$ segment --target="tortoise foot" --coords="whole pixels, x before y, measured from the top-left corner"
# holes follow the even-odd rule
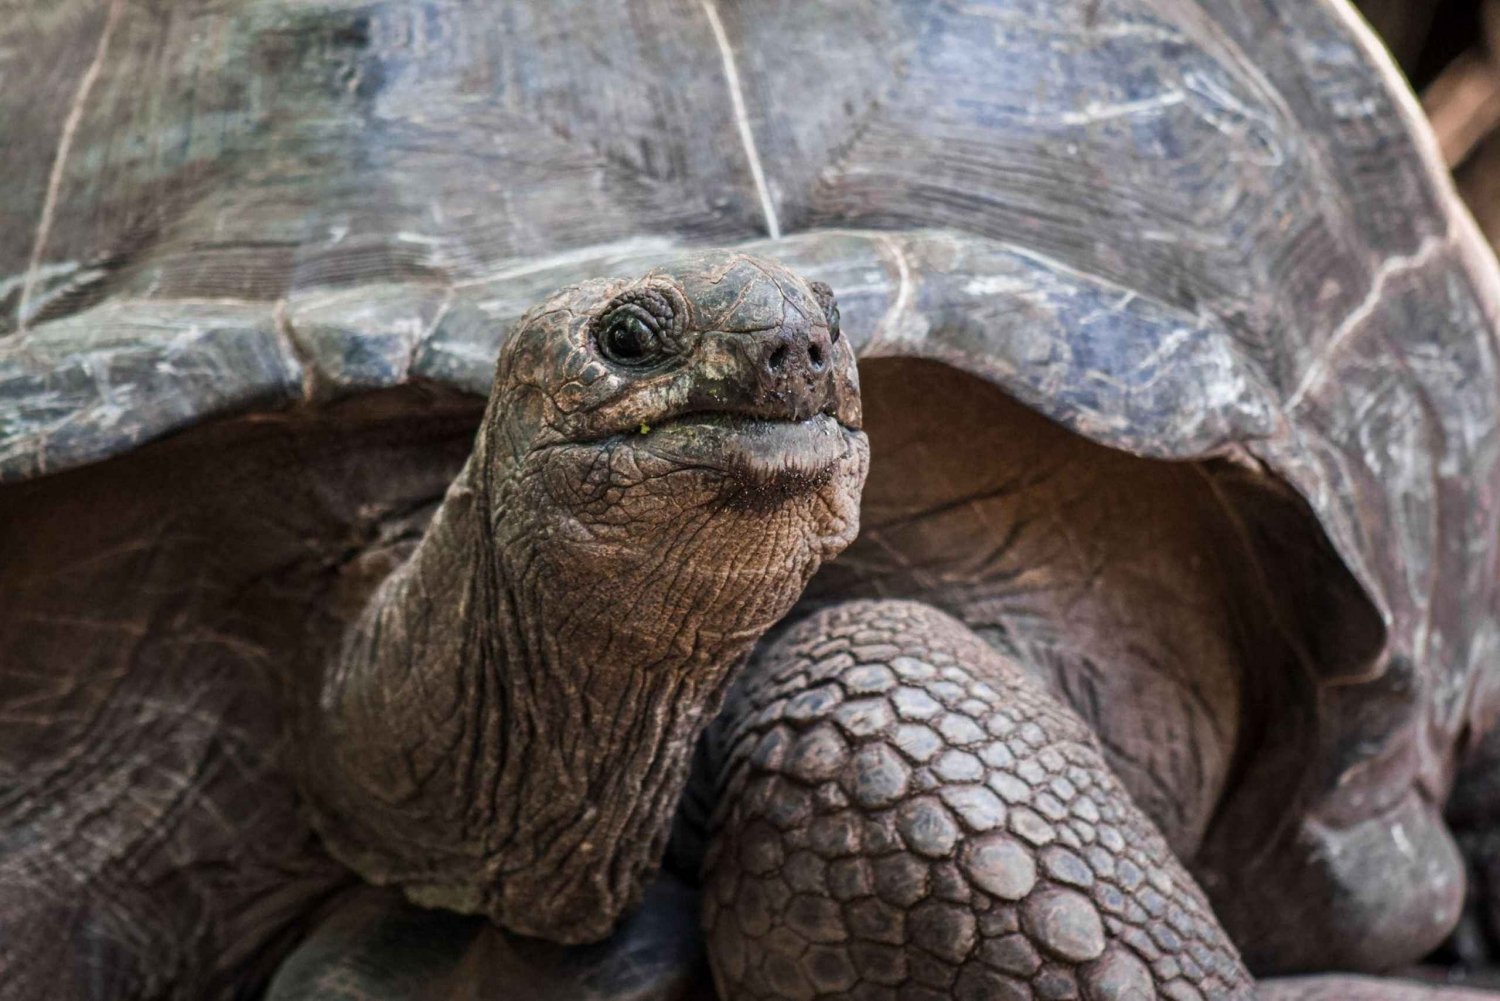
[[[1306,820],[1291,834],[1291,841],[1263,854],[1263,864],[1214,868],[1231,876],[1223,885],[1209,885],[1217,911],[1252,969],[1261,974],[1329,970],[1381,973],[1418,962],[1445,939],[1461,916],[1466,882],[1462,857],[1438,810],[1413,790],[1382,813],[1342,828]]]
[[[927,606],[894,600],[843,604],[811,616],[760,651],[715,733],[721,798],[706,859],[705,920],[711,963],[722,998],[1025,999],[1250,998],[1251,980],[1201,892],[1107,767],[1089,729],[1020,668],[955,620]]]
[[[482,918],[416,907],[392,889],[361,888],[330,909],[326,918],[281,966],[264,1001],[674,1001],[713,1001],[698,931],[697,893],[665,875],[649,886],[643,904],[607,941],[585,946],[564,946],[508,934]]]

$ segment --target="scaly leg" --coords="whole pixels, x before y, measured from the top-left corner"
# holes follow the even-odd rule
[[[728,1001],[748,999],[898,998],[902,1001],[1047,998],[1126,999],[1252,998],[1252,980],[1195,883],[1107,767],[1089,729],[1020,668],[957,621],[923,604],[860,600],[812,615],[762,651],[720,722],[719,804],[705,866],[705,925],[719,993]]]

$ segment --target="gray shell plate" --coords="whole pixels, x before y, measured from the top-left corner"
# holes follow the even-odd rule
[[[1388,624],[1387,648],[1363,672],[1402,702],[1396,717],[1348,705],[1331,746],[1360,749],[1336,773],[1377,762],[1437,786],[1497,649],[1497,278],[1495,264],[1443,177],[1432,140],[1387,57],[1344,0],[986,0],[957,7],[895,0],[840,5],[586,2],[548,9],[529,3],[60,0],[0,25],[14,85],[0,92],[0,134],[28,138],[6,147],[0,279],[0,481],[28,478],[104,458],[209,417],[298,404],[423,378],[483,393],[505,327],[544,292],[587,275],[636,272],[683,247],[747,243],[833,284],[863,355],[927,355],[982,375],[1077,432],[1109,445],[1157,457],[1254,456],[1298,488]],[[1328,782],[1335,795],[1367,797],[1371,784]]]

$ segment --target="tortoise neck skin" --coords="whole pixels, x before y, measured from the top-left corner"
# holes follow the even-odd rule
[[[569,943],[601,939],[635,901],[660,858],[695,741],[721,704],[732,673],[762,633],[788,612],[813,572],[854,538],[867,460],[852,349],[839,335],[831,294],[773,263],[717,253],[629,282],[594,282],[563,290],[524,318],[504,349],[476,447],[412,557],[376,591],[325,677],[313,725],[309,790],[315,820],[332,852],[372,882],[400,884],[415,902],[486,915],[510,930]]]

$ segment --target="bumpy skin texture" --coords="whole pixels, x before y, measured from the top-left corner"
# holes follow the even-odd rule
[[[714,732],[723,798],[705,864],[705,921],[716,980],[726,999],[898,998],[904,1000],[1085,997],[1092,1000],[1250,998],[1250,978],[1196,885],[1108,769],[1089,729],[1030,676],[951,617],[916,602],[864,601],[839,605],[809,617],[760,651]]]
[[[780,265],[741,254],[709,252],[627,282],[594,281],[564,289],[530,311],[505,345],[475,449],[414,554],[375,593],[328,673],[311,720],[309,789],[318,827],[332,852],[371,882],[400,885],[416,903],[487,915],[508,930],[567,943],[600,940],[637,901],[662,852],[696,739],[719,708],[733,669],[762,634],[792,607],[812,573],[854,537],[867,458],[853,357],[827,287],[814,288]]]

